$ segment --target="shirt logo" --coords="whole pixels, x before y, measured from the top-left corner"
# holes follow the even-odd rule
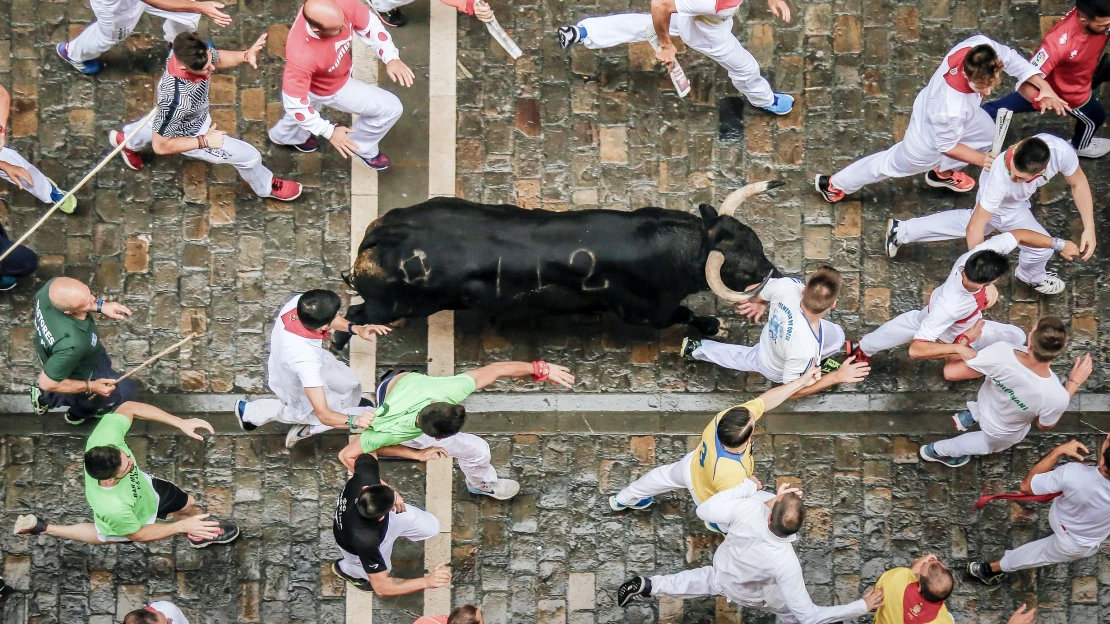
[[[1024,411],[1028,411],[1028,406],[1019,399],[1014,391],[997,380],[993,379],[991,381],[1004,393],[1008,395],[1011,401]]]
[[[352,38],[349,36],[345,41],[335,43],[337,58],[335,62],[327,71],[331,72],[338,68],[349,51],[351,46]]]
[[[1065,45],[1068,39],[1068,34],[1067,32],[1063,32],[1060,37],[1059,36],[1058,43],[1060,45]]]
[[[953,76],[957,75],[957,68],[953,67],[953,68],[949,70],[949,74]]]
[[[98,339],[97,334],[93,333],[91,336],[91,346],[95,347],[97,345]]]
[[[1072,59],[1073,59],[1077,56],[1079,51],[1077,50],[1078,49],[1074,50],[1070,53],[1069,60]]]
[[[1030,64],[1037,68],[1039,68],[1044,62],[1048,60],[1049,56],[1048,52],[1042,47],[1032,59],[1031,58]]]
[[[378,568],[380,566],[377,564],[370,564],[369,567],[372,570],[374,570]]]
[[[39,302],[36,299],[35,308],[35,328],[40,337],[40,341],[44,347],[53,345],[55,340],[48,327],[42,314]]]

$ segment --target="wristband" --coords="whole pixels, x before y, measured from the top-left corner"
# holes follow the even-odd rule
[[[87,380],[86,383],[86,394],[92,394],[91,386],[91,382]]]
[[[1061,252],[1065,249],[1067,240],[1056,237],[1052,237],[1052,247],[1053,251],[1057,252]]]
[[[359,325],[353,324],[349,324],[349,326],[347,332],[351,335],[356,335],[355,328]]]
[[[356,415],[348,415],[347,421],[349,430],[354,431],[357,429],[356,422]]]
[[[97,305],[97,310],[96,310],[98,314],[103,314],[102,309],[105,302],[105,300],[101,298],[96,299]]]
[[[967,335],[961,333],[955,338],[954,344],[965,346],[969,346],[971,341]]]
[[[542,360],[532,361],[533,371],[533,381],[537,383],[545,381],[549,378],[550,370],[549,364]]]

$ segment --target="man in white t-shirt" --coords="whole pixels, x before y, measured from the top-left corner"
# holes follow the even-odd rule
[[[1053,500],[1049,513],[1049,521],[1053,535],[1005,552],[1001,560],[992,562],[968,562],[968,573],[988,585],[997,585],[1008,572],[1079,560],[1096,554],[1102,542],[1110,536],[1110,434],[1102,442],[1097,466],[1084,465],[1084,457],[1089,451],[1083,444],[1074,440],[1057,447],[1032,468],[1021,484],[1021,493],[1028,495],[1059,495]],[[1056,467],[1057,462],[1066,456],[1079,460]]]
[[[1027,229],[1047,235],[1047,231],[1036,219],[1031,210],[1031,199],[1036,192],[1058,173],[1062,173],[1070,186],[1074,202],[1083,224],[1079,248],[1085,262],[1093,255],[1096,242],[1092,193],[1076,152],[1069,142],[1048,134],[1039,134],[1017,143],[1004,153],[1001,164],[981,173],[976,208],[951,210],[901,221],[894,219],[888,221],[886,242],[888,254],[893,258],[901,245],[916,242],[940,241],[966,237],[970,249],[982,242],[987,233]],[[1015,277],[1044,294],[1056,294],[1064,290],[1065,284],[1055,273],[1045,270],[1052,250],[1021,246]]]
[[[845,333],[841,327],[825,318],[835,306],[841,283],[841,274],[831,267],[822,266],[811,276],[806,284],[795,278],[778,278],[769,280],[759,294],[738,306],[738,310],[753,322],[758,322],[765,310],[769,317],[762,331],[759,343],[753,346],[729,344],[710,340],[683,339],[681,356],[709,362],[735,370],[758,372],[774,383],[788,383],[800,377],[813,365],[838,352],[845,343]],[[866,377],[870,370],[867,364],[847,360],[839,368],[823,376],[814,384],[798,391],[795,397],[806,396],[840,383],[857,383]]]
[[[323,347],[323,341],[330,331],[346,332],[370,341],[391,331],[389,327],[377,325],[354,325],[338,314],[342,302],[336,292],[316,289],[294,297],[280,309],[271,334],[268,367],[268,386],[278,397],[236,402],[234,412],[242,428],[248,431],[273,420],[294,425],[287,434],[286,447],[291,448],[300,440],[333,428],[346,427],[354,432],[356,418],[374,406],[372,402],[362,398],[361,382],[354,372]]]
[[[986,376],[975,401],[967,402],[968,409],[953,416],[958,431],[966,431],[978,422],[980,430],[966,433],[957,437],[922,446],[919,454],[924,460],[943,463],[951,467],[959,467],[969,462],[972,455],[985,455],[1006,450],[1024,439],[1035,421],[1039,430],[1048,431],[1055,427],[1075,393],[1092,372],[1093,364],[1089,354],[1076,360],[1066,385],[1062,385],[1050,367],[1054,359],[1067,348],[1067,336],[1063,320],[1052,316],[1039,319],[1029,334],[1025,347],[999,342],[980,350],[974,359],[946,363],[946,379],[970,379]]]
[[[190,624],[176,604],[166,601],[156,601],[143,608],[132,611],[124,617],[123,624]]]
[[[1051,237],[1029,230],[1018,229],[986,240],[958,258],[947,280],[930,295],[929,303],[925,308],[907,312],[885,323],[875,331],[863,337],[858,344],[849,343],[848,354],[866,360],[877,352],[893,348],[912,341],[908,354],[915,359],[938,359],[957,358],[965,361],[974,358],[977,350],[998,342],[1022,345],[1026,334],[1017,326],[985,320],[978,337],[973,340],[965,334],[981,319],[983,310],[994,305],[998,297],[998,290],[992,285],[1009,271],[1010,265],[1006,255],[1020,244],[1032,248],[1050,248],[1060,252],[1062,257],[1070,261],[1078,255],[1078,249],[1073,242]]]

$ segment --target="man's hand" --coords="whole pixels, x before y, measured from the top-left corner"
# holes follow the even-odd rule
[[[369,341],[373,341],[375,335],[385,335],[392,331],[391,327],[380,325],[355,325],[355,334],[364,340]]]
[[[658,61],[666,66],[668,71],[673,70],[675,59],[676,49],[672,42],[660,42],[660,46],[656,53],[656,57]]]
[[[206,429],[211,434],[215,433],[210,423],[205,420],[197,418],[190,418],[182,421],[179,425],[179,429],[190,437],[197,440],[203,440],[202,436],[196,433],[196,429]]]
[[[358,145],[348,136],[352,129],[347,127],[335,125],[329,141],[345,159],[357,155],[358,151]]]
[[[115,389],[116,385],[116,379],[101,378],[89,382],[90,390],[97,395],[105,397],[109,396]]]
[[[426,589],[436,589],[445,587],[451,582],[451,575],[450,571],[446,569],[446,564],[440,562],[425,578]]]
[[[222,131],[218,130],[216,125],[214,122],[205,134],[205,139],[207,143],[207,148],[216,149],[222,148],[226,134]]]
[[[218,10],[225,7],[224,3],[206,1],[204,2],[196,2],[195,8],[198,13],[206,17],[220,27],[226,27],[232,23],[232,17]]]
[[[791,15],[789,5],[783,0],[768,0],[768,5],[773,15],[780,18],[785,22],[789,23],[791,20]]]
[[[1088,449],[1081,443],[1077,440],[1072,440],[1055,448],[1055,452],[1060,455],[1072,458],[1077,460],[1081,463],[1085,461],[1085,455],[1089,453]]]
[[[1066,115],[1071,111],[1071,107],[1061,99],[1050,89],[1042,88],[1037,96],[1034,97],[1034,107],[1039,109],[1039,114],[1043,115],[1046,111],[1051,110],[1062,116]]]
[[[870,369],[869,363],[860,362],[856,362],[856,356],[851,356],[844,361],[839,369],[832,373],[839,384],[852,384],[861,382],[869,375]]]
[[[767,302],[756,302],[758,301],[748,300],[736,306],[737,311],[743,316],[747,317],[750,322],[754,324],[759,323],[768,306]]]
[[[219,521],[207,520],[210,515],[206,513],[190,517],[178,523],[181,532],[194,536],[206,539],[212,539],[218,536]]]
[[[1022,604],[1011,616],[1007,624],[1034,624],[1035,620],[1036,608],[1027,611],[1027,604]]]
[[[776,498],[782,497],[788,494],[796,494],[802,497],[802,489],[788,482],[780,485],[777,490]]]
[[[961,358],[965,362],[975,358],[977,356],[977,352],[973,349],[967,346],[957,345],[957,351],[955,355]]]
[[[994,161],[996,157],[993,153],[987,153],[984,157],[984,161],[982,167],[983,170],[989,172]]]
[[[920,575],[921,569],[927,562],[938,560],[937,556],[933,554],[927,554],[915,560],[911,565],[910,570],[916,575]]]
[[[22,167],[4,162],[0,162],[0,171],[3,171],[18,188],[22,190],[29,190],[34,184],[31,176],[28,170]]]
[[[863,599],[867,606],[868,612],[873,611],[883,605],[883,590],[877,587],[874,587],[864,594]]]
[[[1079,250],[1083,253],[1082,260],[1087,261],[1092,257],[1095,250],[1096,242],[1096,236],[1094,231],[1090,230],[1084,230],[1081,235],[1081,239],[1079,243]]]
[[[494,13],[491,7],[486,3],[479,0],[474,3],[474,13],[477,18],[484,23],[492,22],[494,18]]]
[[[1075,260],[1080,254],[1080,248],[1073,242],[1067,239],[1063,250],[1059,252],[1060,256],[1069,262]]]
[[[812,385],[818,381],[821,377],[820,365],[814,361],[810,366],[805,373],[800,376],[801,383],[800,387],[804,388]]]
[[[567,367],[555,364],[548,363],[549,369],[549,375],[547,381],[556,383],[569,389],[572,388],[575,378],[570,372]]]
[[[1090,353],[1084,355],[1076,358],[1068,378],[1068,382],[1072,382],[1076,384],[1076,391],[1085,382],[1093,371],[1093,363]]]
[[[437,459],[447,458],[449,456],[443,448],[434,446],[423,449],[418,452],[419,460],[426,462]]]
[[[254,69],[258,69],[257,62],[258,54],[260,53],[267,39],[267,34],[264,32],[254,44],[243,52],[244,56],[244,61],[250,64]]]
[[[386,64],[386,70],[387,74],[394,82],[406,87],[411,87],[415,77],[413,71],[403,62],[399,59],[395,59]]]
[[[406,509],[403,498],[400,492],[394,489],[395,502],[392,508],[393,511],[398,514],[404,513]]]
[[[363,412],[356,418],[355,423],[356,427],[363,429],[368,429],[374,420],[376,415],[373,410],[367,410]]]

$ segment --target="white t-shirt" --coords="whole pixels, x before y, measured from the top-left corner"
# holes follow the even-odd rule
[[[295,317],[297,304],[301,295],[297,295],[282,307],[276,319],[270,338],[270,353],[268,361],[268,383],[270,388],[285,405],[301,414],[310,414],[314,411],[303,389],[311,387],[323,387],[329,408],[336,411],[343,411],[357,406],[361,397],[361,382],[350,368],[339,361],[328,351],[322,347],[322,337],[311,337]]]
[[[782,383],[789,383],[802,375],[812,363],[820,361],[822,338],[819,329],[816,333],[803,313],[800,305],[804,286],[797,278],[778,278],[769,280],[758,297],[768,301],[768,317],[760,337],[760,357],[770,370],[782,371]]]
[[[167,601],[158,601],[150,604],[149,607],[157,611],[170,620],[170,624],[189,624],[187,620],[180,609],[173,604]]]
[[[676,0],[675,5],[677,15],[693,17],[696,21],[709,25],[715,25],[727,23],[731,24],[731,19],[742,4],[742,0]]]
[[[1011,233],[1004,233],[986,240],[958,258],[947,280],[931,294],[925,317],[913,339],[931,342],[938,340],[951,344],[958,335],[973,325],[981,317],[987,303],[986,288],[970,293],[963,285],[963,267],[972,255],[983,250],[992,250],[1005,255],[1017,248],[1017,240]]]
[[[1029,208],[1032,196],[1053,177],[1061,172],[1066,176],[1071,176],[1077,171],[1080,165],[1077,153],[1069,142],[1049,134],[1042,133],[1034,136],[1047,144],[1051,154],[1046,171],[1040,176],[1029,182],[1015,182],[1011,179],[1012,169],[1010,161],[1011,155],[1009,150],[999,159],[1005,165],[995,167],[981,173],[977,202],[985,210],[999,217],[1007,217],[1011,212]]]
[[[1110,481],[1100,473],[1097,467],[1071,462],[1060,466],[1049,472],[1034,476],[1030,483],[1033,494],[1063,493],[1052,502],[1049,517],[1050,524],[1055,532],[1067,534],[1081,546],[1096,547],[1110,536]]]
[[[991,345],[979,351],[976,357],[966,362],[968,366],[986,376],[978,394],[977,401],[968,401],[968,408],[975,415],[983,432],[1003,434],[1027,432],[1033,422],[1038,420],[1043,426],[1052,426],[1058,422],[1070,402],[1070,396],[1055,374],[1050,373],[1049,377],[1041,377],[1018,361],[1015,351],[1027,352],[1026,348],[999,342]]]

